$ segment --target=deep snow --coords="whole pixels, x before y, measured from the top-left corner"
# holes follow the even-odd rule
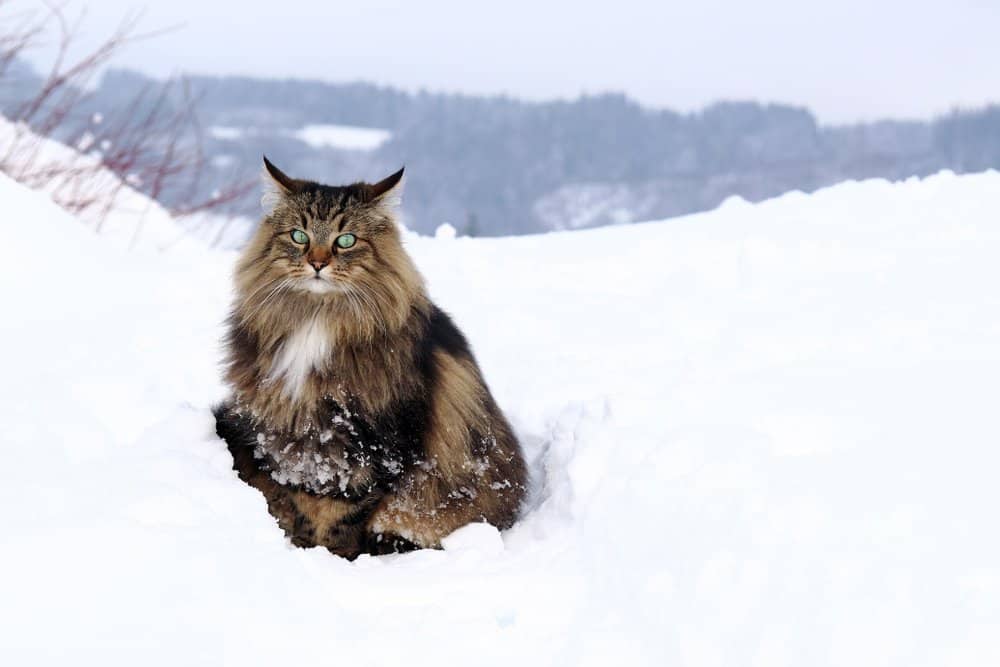
[[[806,196],[795,192],[754,206],[734,198],[715,211],[659,223],[504,239],[407,239],[434,295],[470,337],[491,386],[524,442],[536,475],[531,507],[519,525],[502,535],[487,526],[470,526],[451,537],[443,550],[347,562],[320,551],[288,547],[257,492],[238,482],[225,447],[214,436],[209,406],[225,393],[218,377],[219,338],[233,256],[185,238],[160,211],[146,218],[139,244],[124,224],[108,224],[100,236],[34,193],[0,176],[0,299],[4,305],[0,416],[4,472],[0,495],[0,653],[4,664],[283,664],[760,665],[1000,665],[1000,540],[996,532],[1000,367],[1000,173],[956,177],[946,173],[920,181],[847,183]]]

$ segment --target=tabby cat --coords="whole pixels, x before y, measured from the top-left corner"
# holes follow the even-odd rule
[[[240,478],[264,494],[270,513],[297,546],[321,545],[346,558],[439,546],[441,538],[469,522],[488,522],[501,529],[513,525],[525,493],[526,470],[519,444],[484,381],[467,342],[450,318],[430,301],[418,271],[404,249],[394,215],[403,169],[379,182],[334,187],[288,177],[264,158],[273,186],[268,211],[239,260],[235,272],[235,302],[228,321],[226,378],[233,396],[215,410],[218,434],[226,441]]]

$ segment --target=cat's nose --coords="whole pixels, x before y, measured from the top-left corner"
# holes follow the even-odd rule
[[[318,274],[323,268],[329,264],[329,259],[311,259],[307,261],[315,270]]]

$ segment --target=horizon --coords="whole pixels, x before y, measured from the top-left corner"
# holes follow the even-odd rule
[[[1000,102],[1000,84],[981,63],[1000,60],[1000,46],[991,29],[1000,22],[1000,7],[981,1],[907,3],[895,0],[872,7],[854,0],[827,7],[802,7],[788,0],[769,0],[751,7],[715,0],[693,7],[622,0],[610,14],[603,5],[555,3],[540,5],[514,0],[503,8],[472,8],[445,0],[415,7],[379,0],[360,7],[307,0],[289,0],[281,5],[179,0],[168,5],[146,6],[139,27],[140,32],[172,28],[150,41],[131,45],[110,66],[132,69],[159,78],[182,72],[198,76],[245,76],[261,79],[295,78],[332,83],[362,81],[406,91],[512,98],[527,102],[572,101],[586,95],[623,94],[645,107],[691,113],[720,102],[747,101],[807,108],[823,126],[882,120],[929,120],[957,109],[974,109]],[[102,0],[100,12],[88,11],[81,21],[80,50],[96,46],[130,13],[144,8],[137,0]],[[23,12],[39,3],[17,0],[9,5]],[[32,61],[36,66],[51,55],[51,48],[38,51]],[[66,7],[74,17],[88,5],[81,0]],[[217,48],[222,34],[227,48]]]

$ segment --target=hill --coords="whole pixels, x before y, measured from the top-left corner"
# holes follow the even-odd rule
[[[493,236],[590,227],[664,218],[712,209],[732,195],[756,202],[792,190],[810,191],[845,180],[880,177],[895,180],[947,170],[962,173],[1000,167],[1000,107],[958,112],[930,121],[885,121],[845,126],[823,126],[807,109],[754,102],[724,102],[690,115],[643,107],[624,96],[611,94],[547,103],[528,103],[508,98],[412,93],[361,83],[339,84],[310,81],[194,76],[187,80],[203,129],[199,142],[210,165],[195,199],[205,198],[224,183],[258,177],[262,152],[291,174],[332,182],[379,178],[406,164],[408,173],[406,209],[408,227],[427,233],[447,221],[464,234]],[[108,71],[81,110],[81,115],[129,110],[138,93],[156,89],[156,82],[132,71]],[[255,219],[260,210],[255,192],[232,203],[229,209]],[[159,194],[165,203],[183,205],[193,194],[187,190]],[[180,89],[162,104],[181,105]],[[59,138],[75,146],[80,137],[65,136]]]
[[[496,395],[526,446],[534,476],[532,498],[519,525],[502,535],[482,525],[460,530],[440,550],[349,561],[289,547],[257,493],[237,480],[225,446],[214,436],[210,405],[222,395],[216,362],[234,255],[189,242],[167,246],[120,244],[114,224],[101,236],[36,194],[0,175],[3,204],[0,297],[6,305],[3,422],[2,654],[9,664],[253,664],[334,662],[375,664],[784,665],[994,665],[1000,655],[1000,543],[992,527],[998,501],[995,399],[1000,389],[1000,303],[993,294],[1000,251],[1000,173],[852,183],[753,204],[730,198],[717,210],[665,222],[500,239],[432,239],[410,235],[408,243],[435,296],[468,333]],[[25,248],[43,242],[51,267]]]

